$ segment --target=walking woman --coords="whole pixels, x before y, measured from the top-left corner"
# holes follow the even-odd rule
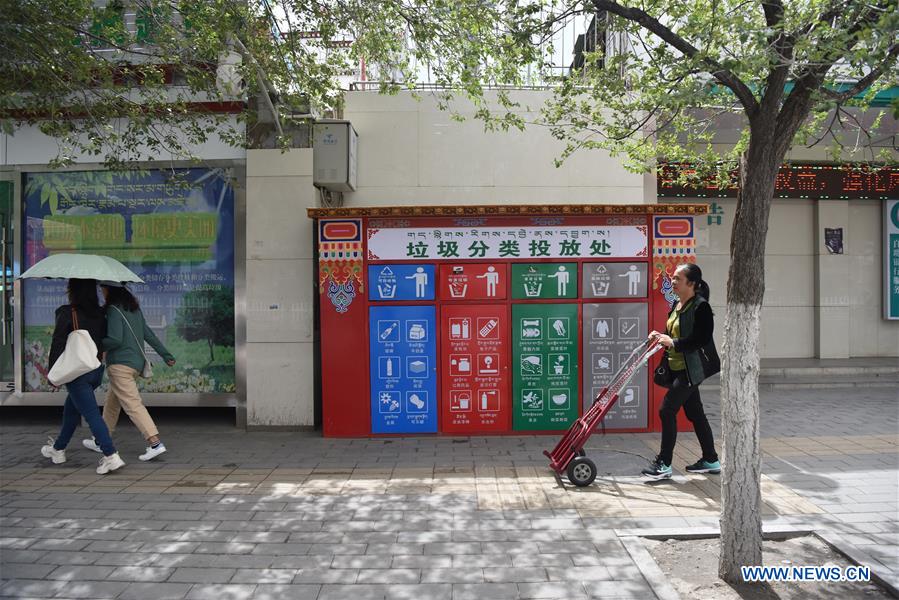
[[[101,282],[101,289],[106,301],[107,332],[102,344],[107,353],[106,358],[109,386],[103,413],[103,418],[110,431],[114,430],[123,409],[149,444],[144,454],[139,455],[139,460],[148,461],[167,451],[160,438],[157,427],[143,404],[137,385],[136,379],[142,372],[148,360],[144,351],[145,341],[150,344],[171,368],[175,363],[175,358],[164,346],[146,323],[135,296],[126,287],[108,282]],[[96,440],[86,439],[82,441],[87,448],[97,451],[101,450]]]
[[[43,456],[51,459],[54,464],[66,463],[65,450],[82,418],[86,420],[97,443],[97,450],[103,454],[96,472],[102,474],[117,470],[125,464],[116,451],[107,426],[101,417],[94,390],[101,384],[104,368],[102,363],[98,368],[78,377],[65,385],[68,393],[64,406],[62,427],[56,441],[51,438],[41,450]],[[61,306],[56,310],[56,323],[52,338],[48,369],[52,368],[63,352],[69,334],[76,329],[84,329],[88,331],[98,350],[98,360],[102,356],[103,347],[102,343],[106,333],[106,319],[98,301],[96,279],[68,279],[68,304]]]
[[[668,315],[666,333],[654,331],[649,336],[651,340],[661,343],[665,348],[671,376],[669,390],[665,396],[659,412],[662,426],[661,448],[657,458],[641,473],[653,479],[666,479],[672,476],[672,460],[677,434],[677,413],[683,407],[686,416],[692,423],[702,450],[702,456],[696,463],[686,466],[686,471],[694,473],[720,473],[721,467],[715,448],[713,434],[700,399],[699,386],[702,381],[720,370],[720,361],[713,342],[714,316],[709,302],[709,286],[702,278],[701,269],[694,263],[679,266],[672,277],[673,291],[679,298]]]

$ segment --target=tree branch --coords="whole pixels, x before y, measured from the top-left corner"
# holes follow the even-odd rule
[[[592,0],[595,7],[599,10],[605,10],[643,27],[686,56],[694,59],[700,55],[700,51],[680,36],[641,9],[625,7],[612,0]],[[710,74],[734,93],[740,101],[750,118],[757,113],[759,106],[750,89],[739,77],[710,57],[700,57],[701,61],[707,66]]]
[[[873,69],[853,86],[847,90],[840,92],[834,92],[831,90],[824,90],[825,95],[835,100],[840,104],[859,94],[869,87],[880,77],[884,74],[885,67],[889,66],[899,55],[899,43],[895,43],[889,48],[882,64]]]

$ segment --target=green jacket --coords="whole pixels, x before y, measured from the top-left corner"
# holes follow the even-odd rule
[[[176,359],[165,347],[147,325],[140,310],[132,312],[118,306],[108,306],[107,311],[107,336],[103,340],[103,348],[107,351],[106,364],[111,365],[115,364],[126,365],[141,372],[144,365],[144,356],[142,350],[145,341],[166,361]],[[134,331],[134,336],[126,323],[125,319]]]

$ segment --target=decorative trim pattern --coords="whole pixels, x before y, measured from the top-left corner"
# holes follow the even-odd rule
[[[362,224],[361,220],[322,220],[318,222],[319,240],[319,292],[324,294],[327,286],[327,294],[338,313],[345,313],[358,292],[364,291],[363,271],[363,257]]]
[[[678,204],[610,205],[580,204],[576,205],[486,205],[440,206],[357,207],[349,208],[307,208],[308,218],[363,217],[422,217],[445,216],[449,217],[494,216],[567,216],[590,215],[703,215],[708,213],[708,204]]]
[[[671,280],[676,266],[686,263],[692,263],[696,261],[695,250],[694,221],[692,216],[656,216],[653,220],[653,289],[658,289],[670,305],[676,300]]]

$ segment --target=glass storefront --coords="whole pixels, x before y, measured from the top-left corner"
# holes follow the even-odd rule
[[[178,360],[174,368],[158,365],[151,380],[140,380],[143,392],[178,393],[236,393],[235,340],[235,195],[231,171],[226,168],[192,168],[125,172],[91,171],[28,173],[23,178],[23,249],[21,273],[46,256],[57,253],[81,253],[107,255],[121,261],[146,282],[128,286],[138,298],[149,325]],[[66,302],[64,280],[26,280],[22,282],[23,343],[23,392],[49,391],[46,375],[55,309]],[[162,362],[149,348],[151,361]]]

